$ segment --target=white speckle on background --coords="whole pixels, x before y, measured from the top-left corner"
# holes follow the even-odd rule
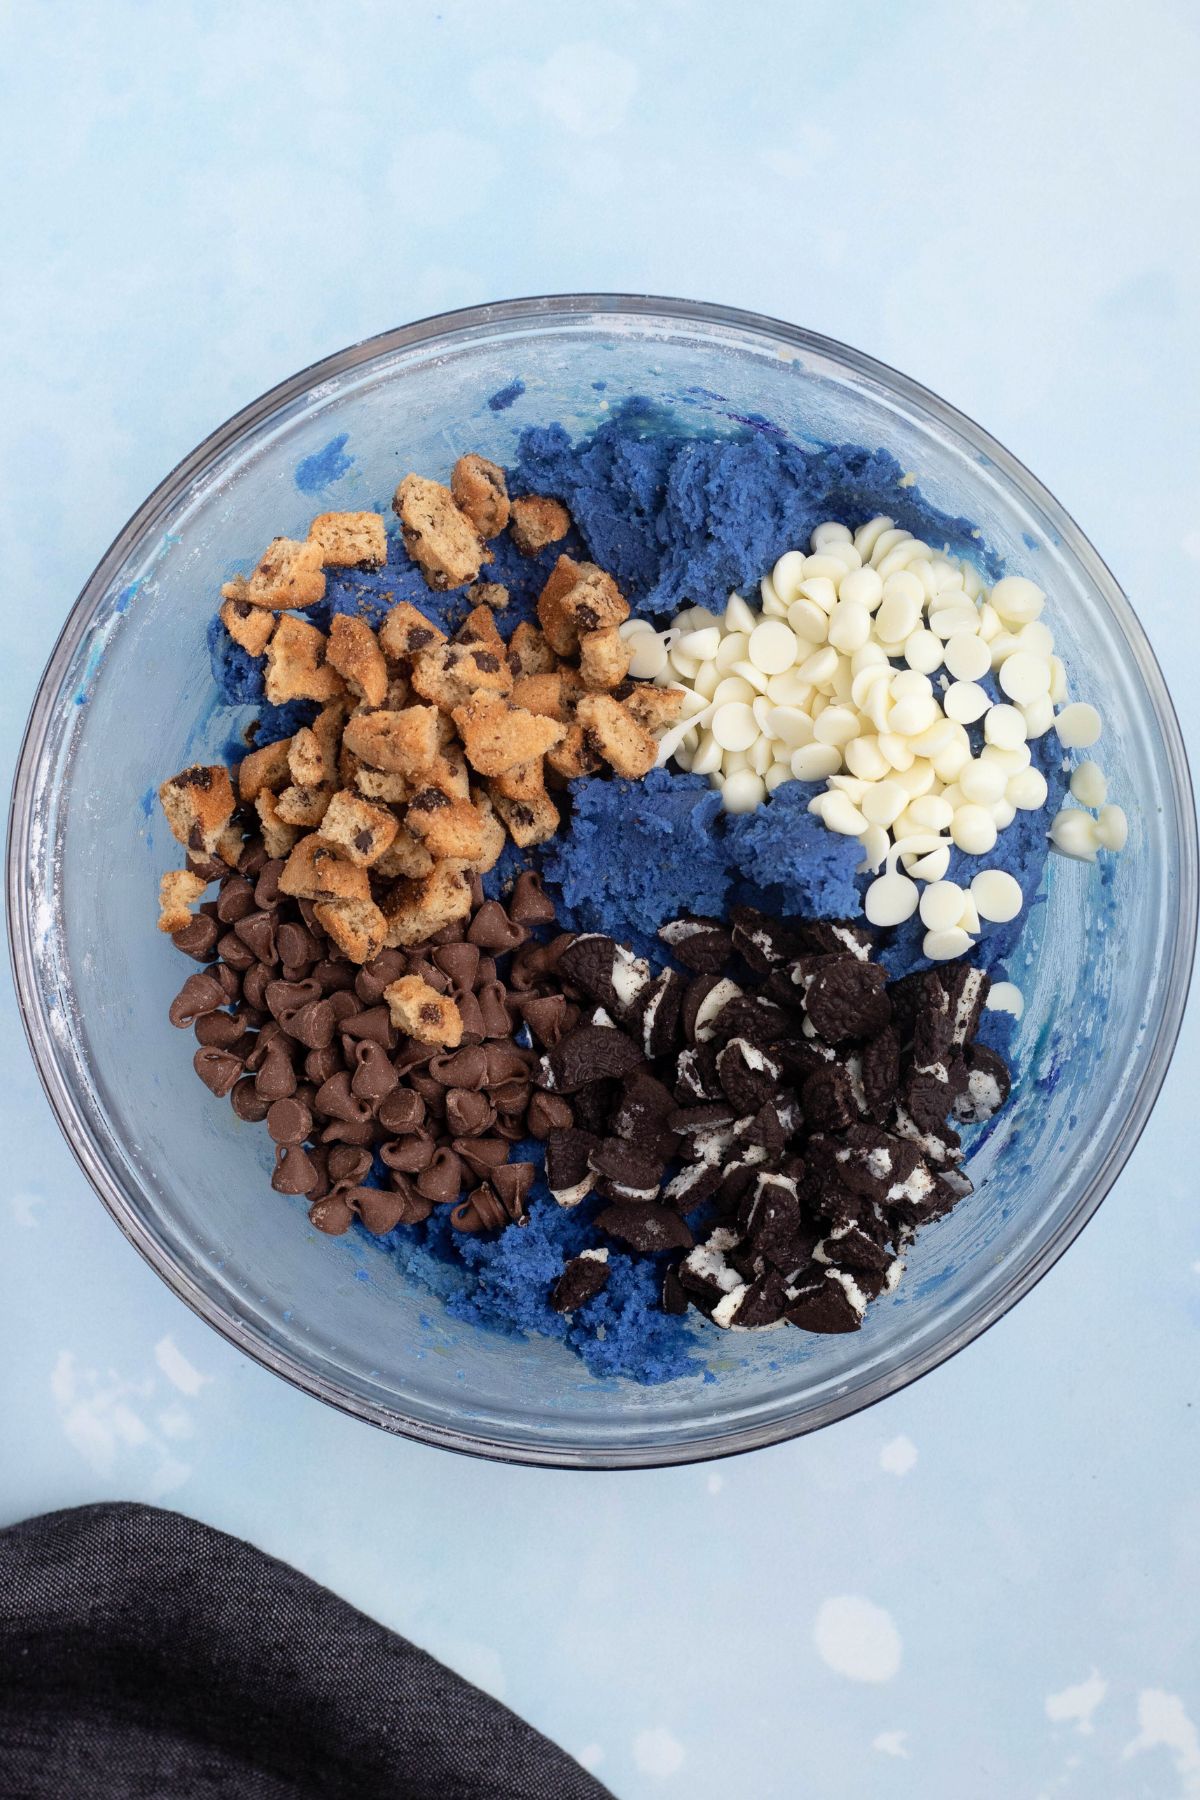
[[[496,1698],[503,1699],[506,1687],[506,1678],[502,1660],[496,1648],[475,1640],[442,1640],[435,1653],[466,1680]]]
[[[593,1743],[586,1746],[576,1753],[576,1761],[586,1770],[592,1772],[596,1770],[604,1760],[604,1751],[601,1745]]]
[[[711,1495],[716,1495],[722,1491],[724,1484],[724,1478],[720,1473],[714,1472],[708,1475],[706,1483],[707,1492]]]
[[[861,1596],[846,1595],[833,1597],[822,1603],[815,1620],[813,1634],[816,1649],[827,1667],[851,1679],[866,1682],[883,1682],[893,1679],[900,1668],[902,1653],[901,1639],[890,1613]]]
[[[681,1768],[685,1759],[684,1748],[670,1731],[662,1727],[640,1731],[634,1739],[633,1750],[635,1766],[643,1773],[661,1778],[665,1778],[674,1774]]]
[[[211,1378],[197,1370],[177,1347],[171,1335],[161,1338],[155,1346],[154,1355],[159,1368],[180,1391],[189,1396],[195,1396]]]
[[[141,1477],[138,1494],[155,1500],[179,1487],[191,1474],[191,1466],[178,1460],[166,1441],[148,1427],[140,1408],[154,1395],[154,1378],[136,1382],[123,1379],[114,1371],[82,1367],[73,1352],[65,1348],[59,1353],[50,1377],[50,1390],[65,1439],[99,1477],[111,1477],[130,1454]]]
[[[1086,1735],[1093,1731],[1092,1716],[1107,1693],[1108,1683],[1094,1668],[1086,1679],[1057,1693],[1047,1696],[1045,1703],[1046,1716],[1054,1723],[1074,1723],[1079,1731]]]
[[[1200,530],[1195,530],[1187,533],[1181,541],[1181,546],[1186,554],[1200,561]]]
[[[618,130],[623,124],[638,84],[638,71],[633,61],[600,43],[584,42],[559,47],[541,66],[535,77],[534,94],[542,109],[567,130],[578,136],[595,137]]]
[[[1145,1751],[1164,1749],[1171,1753],[1181,1782],[1179,1793],[1181,1800],[1196,1800],[1200,1795],[1200,1736],[1180,1697],[1156,1688],[1139,1692],[1137,1704],[1139,1735],[1124,1747],[1122,1755],[1124,1760]]]
[[[872,1748],[884,1754],[898,1758],[907,1758],[909,1753],[906,1747],[907,1732],[902,1730],[888,1730],[878,1734],[872,1741]]]
[[[22,1228],[32,1228],[37,1222],[35,1214],[37,1208],[44,1204],[44,1196],[24,1191],[20,1191],[10,1196],[10,1210],[15,1223]]]
[[[880,1448],[879,1463],[882,1470],[896,1476],[903,1476],[911,1472],[918,1460],[918,1452],[916,1447],[906,1435],[899,1435]]]

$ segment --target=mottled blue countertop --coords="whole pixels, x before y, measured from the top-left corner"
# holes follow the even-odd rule
[[[478,3],[110,7],[66,3],[50,11],[18,2],[0,22],[0,132],[24,173],[6,201],[0,508],[6,559],[0,745],[7,780],[37,677],[70,602],[117,528],[174,461],[245,400],[315,357],[406,318],[502,295],[594,287],[708,297],[781,315],[853,343],[921,379],[981,421],[1047,481],[1120,576],[1168,669],[1190,744],[1200,742],[1200,702],[1185,672],[1200,649],[1200,396],[1195,383],[1200,257],[1185,227],[1200,199],[1193,121],[1200,38],[1182,5],[1005,6],[762,4],[733,26],[724,5],[594,3],[584,16],[535,0],[520,11]],[[33,1075],[6,979],[0,1040],[0,1385],[5,1425],[0,1521],[101,1497],[158,1500],[255,1540],[419,1642],[561,1740],[627,1800],[663,1795],[909,1800],[1161,1800],[1200,1795],[1198,1342],[1200,1221],[1185,1143],[1200,1060],[1194,1011],[1151,1125],[1096,1221],[1041,1285],[991,1333],[912,1390],[811,1440],[719,1465],[640,1475],[573,1475],[485,1466],[387,1439],[304,1398],[241,1357],[175,1301],[115,1230],[62,1144]]]

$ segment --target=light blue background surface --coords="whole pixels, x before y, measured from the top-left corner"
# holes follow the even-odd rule
[[[1190,0],[759,4],[330,4],[126,2],[0,8],[0,261],[0,542],[3,546],[2,747],[6,783],[37,677],[70,602],[117,528],[172,464],[231,411],[296,368],[356,338],[437,309],[518,293],[592,288],[680,294],[754,307],[830,333],[908,371],[979,419],[1045,479],[1119,573],[1165,664],[1192,748],[1199,742],[1200,426],[1196,115],[1200,38]],[[171,1297],[110,1224],[58,1137],[30,1066],[8,990],[0,1030],[0,1522],[100,1497],[158,1500],[257,1541],[442,1657],[583,1757],[619,1796],[1117,1800],[1200,1795],[1198,1346],[1200,1241],[1195,1152],[1198,1037],[1195,1009],[1150,1128],[1098,1219],[1040,1287],[984,1339],[903,1396],[813,1439],[731,1463],[639,1476],[580,1476],[484,1466],[386,1439],[305,1399],[236,1354]]]

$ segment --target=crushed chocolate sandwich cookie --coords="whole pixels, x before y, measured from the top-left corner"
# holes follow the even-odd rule
[[[696,1307],[723,1329],[762,1329],[787,1323],[821,1334],[857,1330],[872,1299],[896,1286],[912,1236],[972,1191],[951,1117],[968,1124],[990,1117],[1008,1098],[1008,1071],[998,1054],[974,1042],[988,989],[988,976],[962,964],[889,982],[861,928],[773,918],[741,906],[728,924],[706,919],[673,921],[659,935],[692,973],[653,972],[621,945],[597,932],[567,938],[553,960],[552,977],[580,1016],[545,1048],[531,1078],[547,1097],[568,1097],[575,1113],[571,1123],[549,1128],[546,1179],[559,1206],[576,1208],[592,1195],[604,1202],[592,1220],[600,1239],[639,1254],[672,1254],[661,1291],[664,1311]],[[553,1292],[573,1296],[596,1278],[570,1267]]]
[[[186,979],[168,1011],[173,1025],[194,1031],[196,1075],[245,1122],[263,1123],[276,1147],[275,1191],[306,1198],[312,1223],[329,1234],[344,1233],[356,1218],[374,1235],[422,1222],[445,1206],[455,1232],[491,1232],[524,1220],[537,1169],[532,1162],[509,1160],[513,1145],[569,1126],[574,1116],[568,1102],[542,1094],[531,1083],[537,1055],[522,1034],[522,1009],[539,1003],[560,1008],[564,1029],[579,1016],[549,985],[553,949],[532,938],[530,927],[553,925],[553,909],[534,871],[519,874],[506,907],[472,888],[468,914],[406,949],[387,948],[358,965],[321,920],[321,905],[287,890],[285,861],[269,857],[261,839],[244,846],[236,868],[224,871],[218,896],[174,935],[177,947],[204,966]]]

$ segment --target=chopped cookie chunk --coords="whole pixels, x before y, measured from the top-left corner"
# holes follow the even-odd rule
[[[506,696],[512,691],[513,677],[502,644],[497,649],[485,643],[439,645],[417,656],[413,663],[412,683],[416,692],[448,714],[467,701],[477,692]]]
[[[372,961],[383,950],[386,933],[386,922],[380,909],[373,901],[361,899],[341,902],[318,902],[313,909],[316,920],[348,958],[360,964]]]
[[[173,933],[184,930],[194,918],[194,906],[208,885],[202,878],[188,871],[170,871],[161,877],[158,928],[163,933]]]
[[[549,673],[523,676],[514,683],[511,697],[513,704],[539,716],[565,723],[572,718],[578,697],[584,690],[575,671],[564,667]]]
[[[560,554],[540,593],[537,603],[537,614],[545,642],[556,656],[569,656],[575,653],[578,643],[578,632],[563,609],[563,599],[579,582],[582,566],[565,554]]]
[[[536,800],[545,793],[544,767],[541,758],[534,758],[527,762],[518,764],[492,779],[489,787],[506,799],[517,800]]]
[[[422,613],[408,602],[400,602],[391,608],[378,628],[378,640],[387,658],[397,662],[417,655],[447,641],[446,635]]]
[[[375,569],[386,563],[387,547],[384,519],[380,514],[369,511],[355,512],[327,512],[315,518],[309,528],[309,541],[318,547],[324,567]]]
[[[595,773],[601,766],[601,758],[590,745],[582,726],[576,722],[567,726],[563,739],[546,753],[546,766],[561,778],[568,780]]]
[[[631,692],[623,698],[623,703],[631,716],[648,732],[655,734],[679,718],[684,702],[683,688],[658,686],[648,682],[639,682],[634,684]]]
[[[531,557],[565,537],[570,529],[570,515],[561,503],[548,497],[532,495],[513,498],[510,508],[510,532],[514,543],[522,554]]]
[[[509,661],[515,677],[531,676],[550,673],[557,667],[558,658],[549,645],[542,631],[528,621],[522,620],[516,627],[508,646]]]
[[[165,781],[158,790],[159,799],[173,835],[190,851],[197,854],[213,855],[234,811],[235,799],[228,771],[222,765],[193,765]]]
[[[314,901],[363,901],[371,898],[367,870],[345,861],[336,847],[315,833],[300,840],[291,852],[278,882],[279,892]]]
[[[610,575],[595,564],[585,562],[577,565],[577,578],[560,596],[558,602],[563,616],[578,637],[622,624],[629,616],[629,607]]]
[[[462,1040],[462,1016],[454,999],[440,993],[418,976],[410,975],[397,980],[385,988],[383,997],[387,1004],[392,1024],[419,1042],[457,1048]]]
[[[533,801],[510,799],[497,792],[493,782],[490,792],[495,811],[504,822],[514,842],[521,848],[527,848],[546,841],[555,834],[561,821],[558,808],[545,792]]]
[[[265,786],[255,796],[254,804],[259,818],[264,847],[269,857],[282,859],[288,856],[300,837],[300,830],[281,821],[277,815],[277,802],[275,794]]]
[[[476,873],[485,874],[494,867],[503,852],[507,839],[506,828],[496,812],[488,795],[480,789],[472,792],[472,801],[480,817],[482,842],[478,856],[471,861],[470,866]]]
[[[474,644],[494,650],[505,657],[506,649],[495,620],[494,613],[486,604],[479,602],[472,607],[454,635],[454,643],[459,644]]]
[[[454,708],[453,717],[460,732],[468,762],[481,774],[488,776],[501,775],[516,765],[542,755],[563,737],[563,727],[552,720],[541,718],[488,695],[478,694],[467,704]]]
[[[313,829],[321,824],[333,794],[333,785],[314,787],[293,785],[281,791],[277,797],[274,811],[277,820],[287,825]]]
[[[436,787],[451,798],[470,799],[470,771],[461,747],[455,743],[446,746],[442,754],[435,759],[421,785]]]
[[[310,727],[301,727],[290,740],[286,740],[288,767],[292,783],[299,786],[319,787],[333,781],[335,770],[328,768],[321,743],[316,734]]]
[[[428,876],[419,879],[401,880],[382,903],[387,926],[386,944],[390,948],[401,948],[422,942],[437,932],[469,916],[471,909],[471,885],[466,873],[448,863],[436,864]]]
[[[320,548],[317,544],[280,537],[272,541],[249,578],[239,578],[221,588],[224,597],[274,611],[303,608],[313,605],[324,597],[326,584]]]
[[[425,787],[415,795],[405,814],[405,824],[436,860],[452,858],[471,863],[482,854],[484,846],[484,823],[481,815],[468,799],[454,798],[437,787]]]
[[[451,492],[454,502],[471,523],[480,538],[488,539],[497,536],[509,524],[510,506],[504,472],[498,465],[475,453],[462,455],[454,465],[451,476]]]
[[[358,758],[353,758],[356,767],[345,772],[353,786],[362,797],[369,800],[391,804],[405,803],[410,799],[415,788],[415,781],[397,772],[380,770],[358,764]],[[415,780],[424,779],[419,776]]]
[[[384,704],[388,689],[388,673],[385,657],[372,630],[363,619],[346,614],[336,614],[331,622],[326,657],[327,662],[343,676],[351,692],[370,706],[378,707]]]
[[[332,795],[323,818],[321,835],[338,848],[350,863],[363,867],[374,866],[392,844],[399,828],[394,815],[370,804],[347,790]]]
[[[267,667],[265,683],[266,697],[272,705],[283,705],[295,699],[329,701],[344,691],[341,676],[325,660],[327,640],[321,631],[307,622],[288,616],[280,620],[265,652]]]
[[[472,523],[457,506],[450,490],[441,484],[413,473],[400,482],[392,504],[400,519],[405,546],[411,558],[420,566],[428,586],[436,590],[455,588],[478,579],[482,563],[490,557]]]
[[[626,677],[632,656],[632,649],[620,636],[617,626],[609,625],[593,631],[582,633],[579,640],[580,674],[585,687],[597,690],[610,690],[618,686]]]
[[[257,658],[263,654],[275,628],[276,618],[270,611],[252,605],[244,599],[226,599],[220,609],[220,618],[231,639],[250,655]]]
[[[503,611],[508,607],[510,600],[509,590],[501,584],[481,581],[474,584],[468,591],[468,596],[474,604],[487,606],[494,611]]]
[[[375,874],[388,880],[402,877],[420,878],[429,874],[434,866],[434,859],[424,845],[401,823],[391,844],[372,866]]]
[[[290,765],[290,738],[281,740],[249,753],[238,766],[237,776],[239,797],[243,803],[253,802],[263,790],[278,792],[292,781]]]
[[[577,716],[589,747],[603,757],[620,776],[637,779],[654,767],[658,754],[656,741],[632,716],[624,705],[607,694],[590,694],[581,699],[577,708]]]
[[[381,710],[351,717],[346,726],[343,742],[361,761],[373,768],[403,776],[408,781],[418,781],[432,765],[439,752],[436,708],[417,704],[399,711]]]

